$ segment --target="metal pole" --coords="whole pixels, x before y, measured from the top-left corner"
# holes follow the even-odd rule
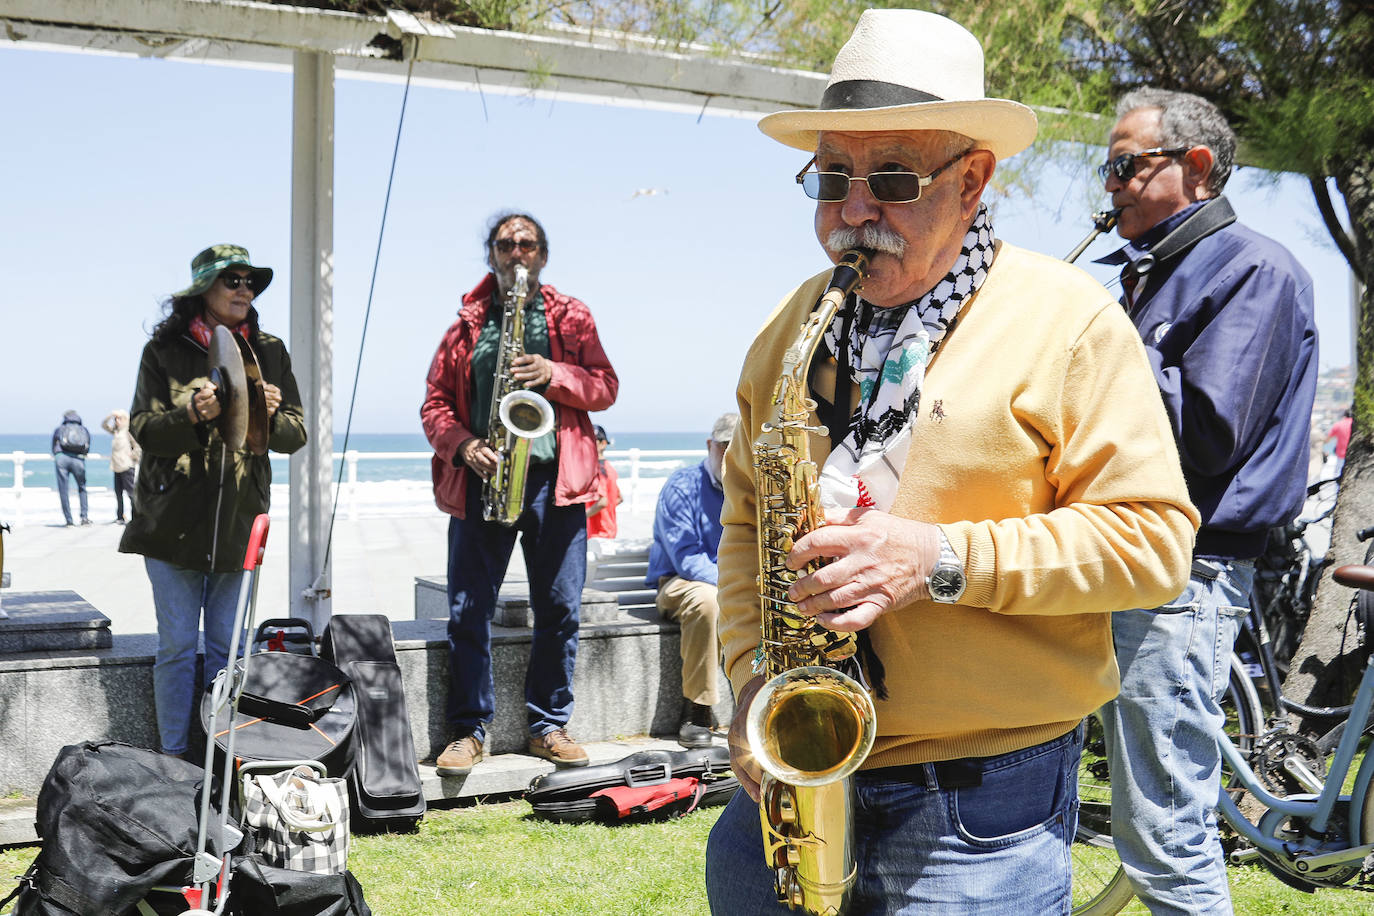
[[[290,458],[290,537],[288,551],[290,614],[310,620],[319,635],[332,613],[329,583],[321,579],[329,523],[333,442],[332,349],[333,202],[334,146],[334,62],[331,54],[298,51],[294,54],[293,141],[292,152],[291,353],[305,412],[309,443]]]

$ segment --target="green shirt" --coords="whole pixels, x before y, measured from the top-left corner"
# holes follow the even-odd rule
[[[489,431],[491,402],[494,387],[503,313],[502,304],[494,297],[487,311],[485,322],[474,345],[471,362],[472,376],[471,430],[484,438]],[[537,293],[526,304],[524,318],[524,352],[547,358],[551,355],[548,326],[543,297]],[[554,462],[556,456],[556,428],[532,442],[530,449],[530,461],[536,463]],[[543,395],[548,385],[541,385],[530,390]]]

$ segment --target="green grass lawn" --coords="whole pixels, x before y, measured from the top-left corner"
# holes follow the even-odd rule
[[[369,905],[378,916],[454,916],[481,912],[514,916],[680,916],[707,913],[703,876],[704,849],[708,832],[722,808],[713,808],[667,822],[635,826],[559,825],[533,819],[524,801],[430,811],[416,833],[354,837],[349,864],[363,886]],[[1323,914],[1327,916],[1367,916],[1374,901],[1369,894],[1346,890],[1324,890],[1310,896],[1284,886],[1258,865],[1229,870],[1237,914]],[[34,847],[0,850],[0,897],[8,892],[38,850]],[[1136,902],[1124,912],[1141,916],[1147,911]]]

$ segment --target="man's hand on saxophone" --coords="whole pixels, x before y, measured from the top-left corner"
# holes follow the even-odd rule
[[[498,457],[496,453],[484,439],[480,437],[474,436],[461,443],[457,451],[457,457],[472,470],[484,479],[488,478],[495,471]]]
[[[787,592],[799,612],[814,617],[827,629],[851,632],[869,628],[882,614],[913,601],[928,597],[927,580],[940,552],[938,527],[929,523],[901,518],[876,509],[858,508],[828,511],[826,524],[800,538],[788,555],[787,566],[795,570],[804,568],[808,562],[823,558],[830,561],[814,573],[799,578]]]
[[[760,674],[747,682],[736,701],[736,711],[731,721],[727,736],[727,742],[730,754],[731,768],[743,789],[755,803],[760,802],[762,769],[755,759],[746,736],[746,724],[749,710],[755,697],[766,681]]]
[[[526,390],[550,383],[552,377],[552,361],[540,355],[531,353],[525,353],[511,361],[511,374],[514,379],[522,383]]]

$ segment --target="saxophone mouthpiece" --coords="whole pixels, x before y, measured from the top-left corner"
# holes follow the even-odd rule
[[[1091,219],[1095,228],[1098,232],[1106,232],[1111,230],[1115,225],[1123,209],[1118,207],[1104,210],[1096,212],[1092,215]]]
[[[875,253],[874,249],[856,247],[843,252],[837,262],[826,292],[837,290],[845,296],[859,287],[868,273],[869,265]]]

